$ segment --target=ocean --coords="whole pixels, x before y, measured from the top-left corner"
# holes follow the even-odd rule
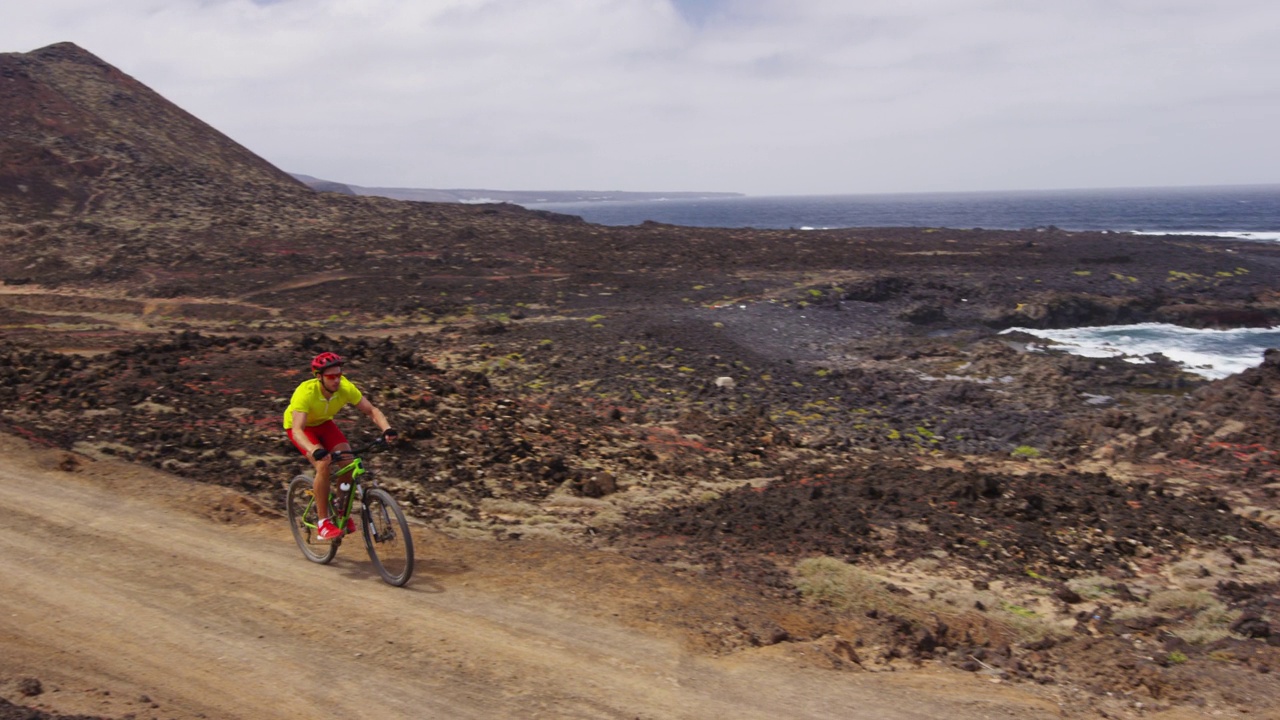
[[[1158,353],[1180,364],[1187,371],[1212,380],[1224,378],[1260,364],[1267,348],[1280,348],[1280,329],[1247,328],[1224,330],[1204,330],[1157,323],[1049,330],[1013,328],[1004,332],[1020,331],[1044,339],[1045,343],[1036,345],[1031,349],[1042,351],[1053,349],[1088,357],[1121,357],[1138,364],[1151,362],[1149,355]]]
[[[616,226],[635,225],[648,221],[687,226],[775,229],[827,229],[853,227],[926,227],[1008,229],[1055,227],[1067,230],[1102,230],[1159,233],[1215,234],[1280,242],[1280,184],[1193,188],[1133,189],[762,197],[556,203],[526,203],[527,207],[575,215],[593,223]]]
[[[1209,187],[816,196],[795,196],[558,203],[529,203],[527,207],[575,215],[594,223],[617,226],[635,225],[648,221],[684,226],[774,229],[829,229],[853,227],[922,227],[1016,229],[1056,227],[1064,230],[1206,235],[1261,242],[1280,242],[1280,185],[1241,185]],[[1261,363],[1264,349],[1280,346],[1280,329],[1200,330],[1150,323],[1135,325],[1048,331],[1020,329],[1047,340],[1044,347],[1090,356],[1113,355],[1144,363],[1149,354],[1158,352],[1209,379],[1220,379]]]

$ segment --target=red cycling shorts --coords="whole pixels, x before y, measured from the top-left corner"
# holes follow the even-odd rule
[[[319,425],[303,428],[303,432],[310,441],[331,451],[337,446],[348,441],[334,421],[330,420]],[[294,434],[297,429],[295,426],[287,431],[290,440],[302,454],[307,455],[306,451],[299,444]]]

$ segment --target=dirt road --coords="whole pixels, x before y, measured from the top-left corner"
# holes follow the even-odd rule
[[[595,593],[579,599],[552,581],[545,588],[525,576],[520,589],[496,581],[477,564],[503,550],[497,542],[451,540],[418,526],[419,563],[414,580],[402,590],[381,583],[358,542],[346,543],[331,567],[305,562],[281,519],[259,515],[239,496],[136,467],[26,446],[22,440],[7,438],[8,461],[0,473],[0,507],[5,508],[6,530],[0,534],[0,576],[6,600],[0,614],[0,694],[13,702],[58,712],[114,717],[197,718],[372,717],[413,718],[950,718],[954,720],[1057,715],[1057,705],[988,679],[941,671],[874,674],[823,670],[765,651],[718,658],[696,653],[673,637],[643,632],[580,604],[599,602]],[[18,690],[21,678],[39,679],[44,692],[25,698]],[[477,551],[467,559],[446,556]],[[465,543],[484,549],[460,551]]]

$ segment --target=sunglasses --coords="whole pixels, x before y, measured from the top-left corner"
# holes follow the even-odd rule
[[[340,378],[344,374],[340,371],[338,372],[330,372],[322,373],[320,377],[327,378]]]

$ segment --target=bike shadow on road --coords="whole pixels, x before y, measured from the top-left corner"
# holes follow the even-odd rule
[[[415,560],[412,577],[406,585],[396,589],[431,594],[441,594],[446,592],[446,586],[439,578],[464,574],[468,569],[449,562],[420,558]],[[345,576],[353,580],[375,581],[382,585],[382,578],[371,560],[367,558],[355,559],[345,559],[339,554],[328,566],[339,571]]]

